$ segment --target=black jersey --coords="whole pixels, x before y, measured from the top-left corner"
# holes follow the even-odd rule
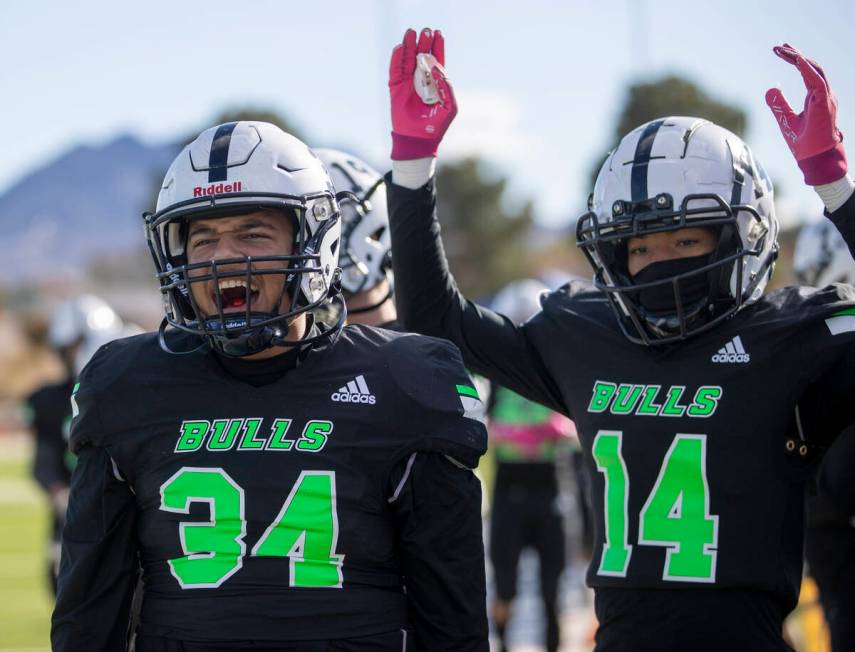
[[[542,311],[522,326],[462,298],[447,269],[435,221],[435,196],[431,183],[414,191],[390,184],[390,210],[399,314],[416,331],[449,338],[460,347],[468,367],[575,420],[591,480],[596,539],[587,581],[603,596],[617,596],[614,609],[597,609],[602,621],[626,624],[623,646],[631,642],[633,628],[655,617],[655,610],[631,624],[621,615],[654,603],[653,592],[664,599],[656,606],[677,613],[690,597],[678,589],[742,591],[768,596],[783,614],[795,605],[801,575],[804,483],[808,466],[787,450],[787,433],[798,401],[817,382],[829,387],[826,404],[834,420],[849,417],[854,386],[840,368],[855,363],[855,292],[847,285],[818,290],[789,288],[775,292],[746,307],[717,328],[671,346],[643,347],[624,338],[605,296],[580,283],[571,283],[543,299]],[[660,633],[682,650],[699,644],[696,631],[689,642],[678,637],[695,626],[656,620]],[[644,600],[623,600],[628,589],[644,596]],[[855,200],[842,209],[855,221]],[[780,627],[773,624],[766,631],[780,640]]]
[[[58,486],[69,486],[72,462],[68,450],[68,430],[71,414],[70,398],[73,386],[71,381],[58,383],[46,385],[37,390],[26,399],[27,418],[36,438],[33,474],[38,483],[47,491]]]
[[[86,587],[87,571],[86,544],[102,545],[109,532],[126,531],[112,544],[133,551],[138,547],[145,585],[139,635],[200,642],[229,641],[277,642],[357,638],[409,628],[414,600],[424,600],[408,563],[398,499],[417,453],[441,454],[453,460],[448,469],[469,477],[487,443],[483,424],[469,417],[478,399],[454,346],[444,341],[350,325],[331,346],[312,352],[276,381],[256,387],[229,375],[211,352],[178,357],[162,353],[153,334],[116,341],[101,349],[84,371],[73,399],[72,449],[81,453],[81,481],[98,486],[92,501],[106,516],[95,524],[100,532],[83,532],[84,487],[73,486],[58,604],[54,617],[54,649],[80,649],[82,626],[75,622],[79,602],[96,599]],[[127,554],[104,572],[120,585],[133,565]],[[476,504],[475,561],[475,575],[484,578],[479,516]],[[484,596],[476,588],[471,619],[477,631]],[[455,596],[439,595],[451,604],[467,598],[464,584],[447,587]],[[127,599],[126,588],[115,593],[117,602]],[[461,506],[443,505],[443,510],[454,514]],[[460,552],[468,564],[471,549]],[[463,580],[472,576],[452,569]],[[104,503],[119,505],[105,511]]]

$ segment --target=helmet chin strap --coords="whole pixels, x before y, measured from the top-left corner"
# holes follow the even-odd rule
[[[370,312],[380,307],[393,297],[393,290],[391,284],[386,294],[380,301],[368,306],[363,307],[359,308],[351,308],[349,311],[350,314],[361,314],[365,313]]]

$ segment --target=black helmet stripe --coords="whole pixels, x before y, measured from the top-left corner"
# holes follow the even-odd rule
[[[220,125],[216,131],[213,138],[209,157],[209,170],[208,183],[227,180],[228,155],[232,134],[238,122],[231,122]]]
[[[649,198],[648,189],[648,167],[655,138],[658,131],[666,120],[662,119],[651,122],[646,126],[637,143],[631,173],[631,198],[633,202],[641,201]]]

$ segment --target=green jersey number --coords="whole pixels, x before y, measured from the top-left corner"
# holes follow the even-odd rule
[[[667,549],[662,580],[689,582],[715,582],[718,533],[718,516],[709,514],[709,487],[706,475],[706,435],[677,434],[666,454],[657,479],[639,515],[638,545],[663,546]],[[622,432],[602,430],[595,437],[592,452],[598,471],[604,474],[605,538],[598,575],[625,577],[633,548],[628,542],[628,504],[630,480],[621,450]]]
[[[246,549],[245,538],[244,490],[221,468],[183,467],[161,486],[161,511],[189,514],[191,502],[203,502],[209,505],[209,520],[205,522],[180,522],[179,537],[184,555],[167,561],[172,573],[183,589],[218,587],[242,567]],[[326,471],[302,471],[278,515],[251,551],[251,556],[290,557],[289,585],[293,587],[320,587],[341,588],[343,555],[335,553],[338,535],[338,522],[336,508],[335,473]]]

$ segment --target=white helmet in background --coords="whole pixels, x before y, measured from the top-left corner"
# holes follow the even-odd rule
[[[126,335],[126,328],[121,319],[103,299],[90,294],[83,294],[63,301],[55,310],[50,321],[48,331],[48,341],[51,347],[57,350],[71,367],[70,371],[78,375],[89,359],[101,345]]]
[[[79,375],[88,362],[100,347],[114,340],[141,334],[145,331],[136,324],[130,323],[124,323],[118,334],[102,332],[95,332],[85,339],[83,341],[75,356],[74,363],[75,374]]]
[[[794,256],[794,272],[799,284],[819,287],[823,287],[833,283],[842,283],[855,284],[855,262],[844,239],[836,227],[828,220],[823,218],[815,222],[805,225],[800,231],[796,242]]]
[[[778,224],[774,211],[772,183],[745,143],[733,133],[705,120],[689,117],[668,117],[646,123],[626,135],[602,165],[586,212],[577,223],[577,241],[594,269],[594,284],[607,294],[624,334],[634,342],[649,345],[680,340],[715,326],[747,304],[760,299],[770,276],[777,253]],[[717,248],[702,260],[664,261],[653,263],[631,278],[627,268],[627,242],[630,237],[677,230],[687,227],[705,227],[717,234]],[[678,273],[663,273],[666,263]]]
[[[354,193],[361,202],[357,204],[342,206],[342,246],[339,260],[342,271],[342,288],[346,293],[355,294],[373,288],[383,280],[391,281],[391,239],[386,198],[386,188],[381,174],[359,158],[336,149],[314,148],[315,152],[327,168],[336,191],[347,190]]]
[[[516,324],[521,324],[541,310],[540,297],[545,293],[549,291],[547,286],[541,281],[533,279],[521,279],[510,283],[500,290],[493,300],[491,306],[494,311],[506,316]]]
[[[240,120],[206,129],[178,155],[168,170],[159,195],[156,212],[145,216],[148,240],[165,300],[166,318],[161,328],[161,337],[166,324],[206,338],[212,347],[229,356],[244,356],[284,343],[289,323],[296,315],[308,312],[339,296],[338,261],[341,229],[339,203],[324,165],[303,142],[270,123]],[[185,253],[187,223],[194,218],[232,216],[272,208],[294,222],[295,249],[282,255],[213,261],[189,265]],[[284,293],[291,296],[291,309],[284,314],[252,311],[250,283],[246,284],[245,312],[225,313],[221,307],[216,315],[201,315],[190,288],[192,283],[209,281],[213,278],[248,278],[255,262],[266,262],[264,273],[282,275]],[[338,332],[336,328],[300,341],[307,345]],[[189,275],[192,270],[202,271],[202,275]]]

